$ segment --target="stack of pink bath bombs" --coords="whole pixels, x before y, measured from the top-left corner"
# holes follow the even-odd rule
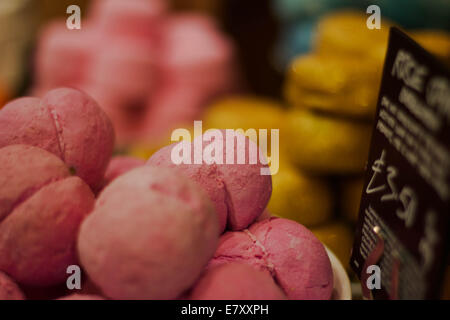
[[[261,218],[272,192],[271,175],[261,174],[268,171],[265,159],[253,142],[239,134],[230,138],[221,130],[210,131],[190,142],[182,141],[160,149],[146,163],[129,157],[112,157],[114,134],[110,120],[92,98],[76,89],[60,88],[48,92],[41,99],[25,97],[10,102],[0,110],[0,299],[12,299],[34,298],[59,298],[67,300],[98,299],[330,299],[333,288],[333,276],[330,262],[324,247],[310,231],[294,221],[276,218]],[[68,280],[67,267],[82,266],[82,290],[63,289]],[[48,293],[56,286],[62,289],[56,296]],[[204,160],[196,164],[194,158],[200,151]],[[179,156],[192,161],[176,165]],[[238,157],[244,155],[244,164],[238,164]]]
[[[35,64],[35,84],[32,94],[39,96],[52,88],[64,86],[81,89],[96,99],[112,120],[117,136],[117,143],[122,146],[131,143],[153,144],[166,138],[172,129],[192,124],[194,119],[198,119],[204,106],[212,99],[219,95],[235,91],[239,88],[233,47],[230,40],[221,32],[213,19],[205,15],[194,13],[170,13],[167,0],[97,0],[92,3],[87,18],[82,18],[81,30],[68,30],[65,21],[58,21],[50,24],[43,30],[38,42]]]

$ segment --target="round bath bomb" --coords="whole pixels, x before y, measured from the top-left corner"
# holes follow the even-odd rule
[[[136,108],[140,106],[144,107],[148,95],[152,93],[155,83],[157,77],[155,61],[156,60],[154,50],[148,42],[144,41],[125,38],[116,38],[109,36],[104,36],[104,43],[97,51],[93,58],[93,62],[89,73],[86,77],[86,83],[83,89],[93,97],[105,111],[112,108],[123,108],[131,112]]]
[[[316,110],[333,115],[340,115],[363,118],[373,118],[375,114],[378,90],[377,90],[381,77],[382,61],[378,64],[368,63],[364,60],[346,57],[328,55],[308,54],[295,59],[289,67],[285,89],[285,98],[295,108]]]
[[[46,25],[38,38],[37,48],[34,62],[35,68],[35,82],[39,88],[50,89],[63,86],[74,87],[78,87],[82,84],[91,65],[91,59],[96,47],[97,38],[97,34],[83,25],[83,29],[79,30],[70,30],[67,28],[66,21],[56,21]]]
[[[80,223],[93,207],[94,203],[94,196],[88,186],[78,177],[71,177],[69,170],[59,158],[43,149],[26,145],[12,145],[0,149],[0,269],[13,277],[19,283],[34,286],[49,286],[60,283],[67,277],[66,270],[68,266],[77,263],[75,244]]]
[[[330,261],[323,245],[310,231],[303,226],[293,221],[279,218],[271,218],[254,224],[250,228],[243,231],[225,233],[221,238],[216,252],[208,267],[214,267],[225,263],[236,262],[248,264],[259,270],[268,271],[289,299],[299,300],[308,299],[330,299],[333,288],[333,275]]]
[[[80,260],[89,277],[99,288],[105,296],[115,299],[173,299],[189,288],[201,273],[204,267],[212,256],[217,244],[219,233],[218,221],[211,203],[198,187],[172,169],[157,168],[146,166],[132,170],[116,179],[102,191],[91,214],[82,224],[78,240],[78,249]]]
[[[203,188],[213,202],[220,221],[220,225],[222,232],[226,227],[232,230],[242,230],[253,222],[264,210],[269,200],[272,191],[271,176],[262,174],[263,169],[268,170],[268,165],[259,164],[256,160],[254,164],[250,162],[252,150],[258,159],[262,157],[256,144],[246,137],[237,133],[234,137],[228,137],[224,130],[207,130],[210,134],[208,138],[204,135],[200,137],[196,137],[193,142],[184,141],[167,146],[154,153],[147,163],[152,166],[176,168]],[[210,147],[214,147],[213,143],[222,148],[222,159],[219,153],[215,159],[209,158],[207,150],[214,154]],[[197,145],[205,156],[201,164],[194,164],[194,154]],[[177,164],[173,161],[172,156],[178,156],[185,153],[190,155],[188,162]],[[227,152],[229,152],[229,157],[234,156],[232,164],[227,159]],[[242,161],[238,162],[240,157]]]
[[[450,64],[450,32],[439,30],[422,30],[420,31],[416,31],[411,34],[412,38],[416,40],[419,44],[438,57],[448,64]]]
[[[80,177],[95,190],[101,182],[112,153],[114,142],[114,132],[110,121],[94,100],[78,90],[66,88],[60,88],[49,91],[42,99],[26,97],[13,100],[0,110],[0,148],[11,144],[25,144],[39,147],[55,154],[61,159]]]
[[[56,299],[59,300],[105,300],[103,297],[95,295],[81,294],[75,294],[77,293],[69,295]]]
[[[195,84],[196,87],[203,92],[211,94],[229,92],[236,88],[237,78],[232,42],[225,35],[220,32],[213,19],[205,15],[190,13],[174,14],[167,20],[164,26],[164,40],[162,44],[160,66],[165,81],[172,82],[180,82],[184,84]]]
[[[376,59],[382,63],[387,45],[389,33],[389,28],[394,24],[386,18],[383,21],[380,29],[371,29],[367,28],[367,16],[362,11],[348,10],[341,10],[343,11],[334,12],[323,17],[318,25],[315,43],[316,50],[321,53],[327,53],[331,52],[336,55],[351,55],[358,59],[369,57]],[[369,46],[372,50],[366,50]]]
[[[358,173],[363,171],[367,159],[372,127],[370,123],[353,121],[342,118],[331,117],[303,110],[290,111],[288,118],[288,127],[289,135],[296,138],[290,141],[290,157],[293,163],[297,165],[302,169],[308,172],[319,174],[341,174]]]
[[[137,140],[143,144],[155,143],[155,141],[162,141],[169,136],[174,129],[192,126],[193,121],[200,118],[205,102],[209,96],[191,84],[167,83],[160,86],[156,93],[150,97],[147,103],[147,111],[144,117],[142,126],[139,136]]]
[[[220,99],[208,106],[203,115],[203,125],[209,129],[241,129],[245,130],[252,129],[267,129],[267,143],[268,153],[271,154],[271,137],[272,129],[278,129],[279,139],[281,142],[288,138],[284,136],[284,125],[286,122],[284,109],[282,104],[274,100],[245,95],[233,95],[226,98]],[[282,143],[278,146],[282,148],[286,145]],[[258,143],[257,138],[253,142]]]
[[[189,299],[194,300],[284,300],[286,297],[282,290],[277,286],[269,273],[265,271],[255,269],[245,264],[235,263],[221,265],[213,268],[208,269],[196,284],[189,295]]]
[[[243,96],[235,95],[216,101],[208,107],[204,114],[204,124],[207,128],[226,129],[242,129],[246,130],[251,128],[278,129],[283,126],[285,113],[282,105],[275,100],[258,98],[258,97],[242,95]]]
[[[167,1],[163,0],[130,0],[126,1],[116,0],[111,0],[107,1],[101,0],[97,0],[93,2],[89,12],[89,19],[99,27],[102,33],[107,34],[113,34],[116,36],[131,38],[140,37],[152,42],[160,37],[160,27],[162,20],[165,16],[167,9]]]
[[[144,165],[145,161],[142,159],[130,156],[114,156],[111,160],[107,168],[105,173],[104,180],[105,185],[109,184],[112,181],[121,175],[133,169]]]
[[[330,218],[333,213],[333,197],[331,189],[326,180],[320,178],[307,175],[298,170],[288,163],[281,163],[279,172],[272,176],[273,190],[268,206],[271,213],[280,217],[294,220],[308,227],[319,225]]]
[[[0,271],[0,300],[25,300],[25,297],[23,293],[14,281],[4,273]]]

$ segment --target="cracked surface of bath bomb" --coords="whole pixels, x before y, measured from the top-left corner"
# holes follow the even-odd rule
[[[202,144],[203,155],[208,147],[219,138],[223,147],[222,156],[222,165],[213,162],[209,164],[204,161],[200,164],[194,164],[195,142],[201,141],[202,137],[198,138],[192,143],[184,141],[166,146],[155,153],[146,163],[152,166],[176,167],[192,180],[201,186],[206,192],[215,205],[222,231],[226,228],[233,230],[241,230],[246,227],[261,215],[269,200],[272,190],[271,175],[261,175],[261,169],[268,169],[267,165],[257,163],[251,164],[249,160],[250,149],[259,150],[255,143],[245,137],[245,144],[238,143],[235,137],[233,150],[226,142],[226,135],[224,130],[213,130],[222,134],[217,137]],[[183,145],[188,146],[191,152],[190,164],[175,164],[172,160],[172,153],[183,154]],[[227,152],[231,153],[231,149],[234,154],[234,164],[226,163]],[[238,163],[238,155],[245,157],[243,165]]]
[[[0,222],[8,215],[12,212],[13,208],[19,204],[41,187],[52,182],[69,177],[70,173],[66,165],[56,156],[42,149],[36,147],[25,145],[12,145],[0,149]]]
[[[146,162],[142,159],[130,156],[114,156],[111,160],[107,168],[105,173],[104,180],[105,185],[109,183],[121,175],[137,167],[143,166]]]
[[[207,270],[194,287],[189,297],[192,300],[284,300],[286,297],[282,290],[277,286],[268,272],[255,269],[245,264],[235,263],[221,265]]]
[[[115,299],[174,299],[190,287],[201,273],[204,267],[213,255],[218,241],[219,229],[217,218],[212,205],[200,188],[172,169],[145,166],[132,170],[116,179],[104,189],[97,200],[94,210],[82,224],[78,240],[78,252],[82,264],[91,279],[107,297]]]
[[[25,300],[25,297],[23,293],[17,285],[12,279],[2,272],[0,272],[0,300]]]
[[[0,111],[0,148],[11,144],[25,144],[39,147],[55,154],[60,158],[70,167],[93,189],[98,188],[111,156],[114,144],[114,131],[110,121],[94,100],[80,91],[67,88],[60,88],[49,91],[42,99],[27,97],[16,99],[4,106]]]
[[[269,271],[276,283],[281,287],[288,298],[297,300],[312,299],[330,299],[333,287],[333,277],[330,261],[324,247],[312,233],[302,225],[290,220],[277,218],[272,218],[253,224],[250,228],[240,232],[229,232],[222,235],[216,252],[208,267],[214,267],[225,263],[234,262],[246,263],[258,269]]]
[[[94,196],[88,186],[78,177],[70,176],[69,170],[57,156],[42,149],[26,145],[12,145],[0,149],[0,270],[4,271],[21,284],[36,286],[49,286],[63,281],[66,277],[66,269],[68,265],[77,263],[75,244],[79,226],[83,218],[87,215],[94,205]]]

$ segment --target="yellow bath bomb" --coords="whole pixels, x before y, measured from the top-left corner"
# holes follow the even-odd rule
[[[379,83],[381,78],[381,67],[365,63],[359,59],[326,55],[309,54],[296,58],[289,68],[284,90],[284,95],[290,106],[318,110],[333,114],[368,118],[372,118],[375,114]]]
[[[249,128],[260,129],[278,129],[283,125],[285,113],[282,104],[274,100],[252,96],[231,96],[217,101],[208,107],[203,116],[204,124],[205,128],[232,129],[236,129],[240,128],[245,130]]]
[[[326,221],[332,216],[333,202],[333,196],[327,181],[318,178],[306,176],[291,166],[282,162],[278,173],[272,176],[272,195],[268,205],[268,210],[274,215],[294,220],[304,225],[309,227],[318,225]]]
[[[348,179],[341,183],[341,192],[340,203],[341,211],[344,217],[349,221],[354,223],[358,220],[359,208],[362,195],[364,182],[364,178],[360,177]]]
[[[422,30],[420,31],[415,31],[410,34],[413,39],[415,40],[426,49],[439,58],[443,60],[447,63],[450,63],[450,33],[444,31],[434,30]]]
[[[351,249],[352,249],[354,238],[354,232],[352,228],[347,224],[340,221],[335,222],[314,228],[310,229],[318,239],[335,253],[338,258],[347,270],[350,270],[350,265],[349,265]]]
[[[319,174],[346,174],[363,172],[365,164],[367,160],[372,127],[370,122],[359,122],[337,117],[332,117],[304,110],[291,110],[288,116],[287,129],[289,136],[289,154],[292,161],[302,169],[311,172]]]
[[[341,55],[352,56],[355,58],[372,59],[377,63],[382,64],[387,47],[389,34],[389,30],[393,23],[385,18],[382,19],[381,25],[381,29],[371,29],[367,28],[367,16],[363,11],[348,10],[344,10],[331,13],[323,17],[319,22],[317,28],[317,34],[314,47],[317,52],[331,53],[335,55]]]

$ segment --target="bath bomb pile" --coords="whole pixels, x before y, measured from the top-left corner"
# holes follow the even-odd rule
[[[0,111],[0,148],[15,144],[21,144],[32,145],[46,150],[54,154],[62,160],[75,174],[81,178],[94,190],[100,186],[114,147],[114,133],[112,125],[107,116],[93,99],[78,90],[66,88],[60,88],[49,91],[41,98],[24,97],[16,99],[5,105]]]
[[[212,205],[198,186],[179,175],[175,170],[145,166],[133,170],[117,178],[102,191],[91,214],[83,221],[78,240],[78,250],[81,262],[90,278],[100,289],[106,297],[117,299],[174,299],[190,288],[214,253],[219,235],[219,225]]]
[[[330,261],[323,245],[309,230],[294,221],[278,218],[270,218],[254,224],[247,229],[235,232],[228,232],[221,236],[220,242],[213,259],[209,263],[210,268],[233,262],[248,264],[259,270],[265,271],[270,274],[289,299],[330,299],[333,288],[333,276]]]
[[[257,145],[246,137],[238,133],[235,137],[227,140],[226,130],[208,130],[214,138],[205,141],[205,135],[195,138],[193,142],[184,141],[167,146],[154,153],[147,163],[150,166],[175,168],[184,175],[197,183],[208,195],[214,204],[219,218],[221,232],[227,228],[233,230],[242,230],[252,223],[264,210],[270,198],[272,190],[271,175],[262,175],[260,170],[264,169],[268,170],[268,166],[260,163],[262,155]],[[213,163],[209,164],[204,161],[200,164],[194,164],[194,154],[196,145],[200,145],[202,153],[218,141],[223,148],[222,157],[222,164]],[[190,150],[190,164],[175,164],[172,160],[172,154],[182,150],[184,144],[185,150]],[[258,158],[255,164],[250,163],[251,150],[255,151]],[[227,163],[227,152],[234,154],[234,164]],[[237,154],[245,155],[244,164],[237,164]],[[244,143],[237,143],[241,138]]]
[[[169,13],[166,0],[112,0],[108,1],[98,0],[93,2],[88,16],[80,30],[67,30],[65,20],[49,24],[43,31],[39,39],[35,62],[36,75],[33,93],[37,95],[58,86],[68,86],[81,89],[94,97],[108,114],[113,122],[120,145],[132,142],[155,143],[154,140],[163,139],[173,129],[197,119],[205,103],[217,95],[235,90],[238,82],[235,67],[234,49],[229,39],[221,33],[212,18],[204,15],[191,13]]]
[[[37,147],[24,145],[12,145],[0,148],[0,270],[6,273],[19,283],[32,286],[50,286],[64,281],[67,275],[66,270],[67,266],[78,263],[77,255],[75,247],[79,226],[81,222],[94,206],[94,196],[89,186],[78,177],[72,176],[68,167],[63,161],[53,154]]]
[[[262,154],[255,143],[239,133],[232,136],[224,130],[211,130],[190,142],[181,142],[159,150],[147,163],[131,157],[117,156],[108,164],[113,143],[113,131],[107,117],[88,96],[74,89],[58,89],[49,92],[44,98],[21,98],[10,103],[0,113],[0,141],[5,144],[0,147],[0,299],[23,299],[25,292],[26,298],[75,300],[125,299],[328,299],[332,281],[330,262],[321,244],[307,229],[293,221],[271,218],[266,208],[272,189],[270,176]],[[66,290],[65,282],[68,278],[67,266],[78,265],[83,269],[83,290],[76,292]],[[174,165],[172,152],[184,151],[181,147],[190,149],[185,155],[192,157],[199,150],[204,155],[202,164]],[[92,192],[101,189],[96,199]],[[241,156],[245,163],[236,162]],[[96,187],[91,189],[87,182]]]

